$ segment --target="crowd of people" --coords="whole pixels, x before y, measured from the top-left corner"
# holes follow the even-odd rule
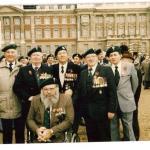
[[[142,56],[138,56],[138,52],[130,53],[127,45],[115,46],[110,47],[105,51],[91,48],[87,50],[82,54],[76,53],[70,57],[65,46],[58,46],[55,51],[55,53],[44,56],[40,47],[35,47],[30,50],[26,56],[17,56],[17,44],[9,44],[1,50],[4,54],[0,60],[0,117],[2,126],[3,142],[5,144],[12,144],[13,130],[15,130],[15,143],[24,143],[29,141],[33,143],[66,142],[66,132],[77,135],[79,126],[81,123],[85,125],[88,142],[115,141],[138,141],[140,136],[140,131],[138,119],[138,104],[140,97],[142,85],[143,84],[145,90],[150,87],[150,62],[149,55]],[[120,128],[121,124],[123,128],[123,136],[120,136]]]

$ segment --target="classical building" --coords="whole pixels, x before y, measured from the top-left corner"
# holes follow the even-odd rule
[[[136,51],[142,53],[150,53],[150,2],[131,2],[129,3],[108,3],[90,4],[50,5],[41,5],[23,6],[19,5],[7,6],[0,5],[0,49],[4,46],[9,43],[15,43],[19,46],[18,51],[20,55],[26,55],[28,51],[33,47],[38,45],[42,47],[44,53],[53,53],[58,45],[65,45],[67,48],[70,55],[76,52],[83,53],[86,49],[91,48],[100,48],[104,50],[108,47],[114,45],[127,44],[131,51]]]

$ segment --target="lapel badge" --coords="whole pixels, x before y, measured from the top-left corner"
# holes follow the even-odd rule
[[[29,75],[32,75],[32,71],[30,69],[29,71]]]

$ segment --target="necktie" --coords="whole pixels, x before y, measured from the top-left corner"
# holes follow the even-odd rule
[[[13,70],[12,65],[14,64],[10,63],[9,64],[9,70],[12,71]]]
[[[34,67],[36,68],[34,69],[37,74],[39,68],[38,67]]]
[[[44,116],[44,125],[48,130],[50,127],[50,108],[49,107],[45,109]]]
[[[88,70],[88,74],[87,87],[87,88],[88,93],[91,89],[92,85],[92,68],[91,68],[89,69]]]
[[[63,75],[64,71],[64,66],[61,66],[61,72]]]
[[[118,70],[118,66],[115,66],[115,82],[117,87],[120,79],[119,71]]]

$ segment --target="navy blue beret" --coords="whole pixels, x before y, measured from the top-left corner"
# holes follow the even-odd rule
[[[12,49],[16,50],[17,46],[16,44],[10,44],[6,46],[2,49],[2,52],[6,52],[7,50]]]
[[[39,82],[39,87],[41,90],[44,86],[54,84],[58,84],[58,80],[55,78],[50,78],[46,79],[40,79]]]
[[[111,53],[115,52],[119,52],[117,53],[121,54],[121,48],[119,46],[116,46],[108,48],[106,52],[106,56],[109,57]]]
[[[29,51],[27,55],[30,57],[32,54],[32,53],[37,52],[42,52],[41,48],[39,47],[35,47],[33,48]]]
[[[58,52],[63,50],[67,51],[67,49],[63,46],[58,46],[55,51],[55,56],[57,56]]]
[[[72,55],[72,58],[76,57],[80,57],[78,58],[82,59],[82,55],[78,54],[80,53],[76,53]]]
[[[92,48],[89,49],[81,56],[85,57],[90,54],[96,54],[95,50]]]

